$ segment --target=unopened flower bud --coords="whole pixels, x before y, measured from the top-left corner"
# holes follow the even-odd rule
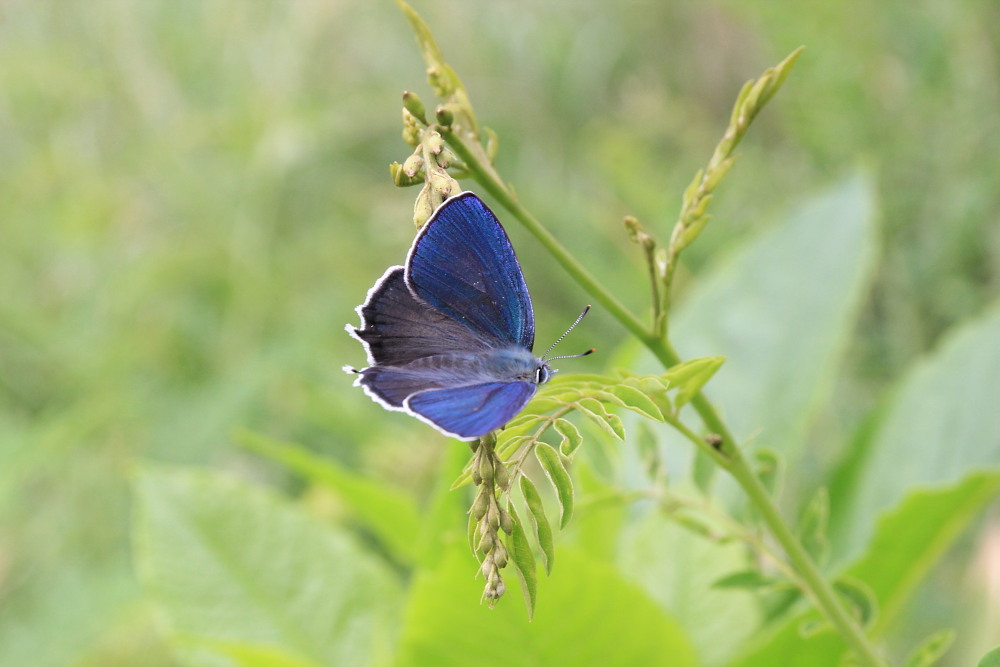
[[[444,106],[439,106],[436,110],[436,119],[439,124],[446,127],[451,126],[454,120],[454,116],[451,110]]]
[[[512,516],[509,512],[502,508],[498,508],[500,523],[500,527],[506,534],[511,535],[513,531],[514,525]]]
[[[488,483],[493,481],[494,477],[494,468],[491,460],[487,457],[482,457],[479,462],[478,471],[482,479]]]
[[[507,551],[502,542],[498,541],[492,554],[492,561],[496,568],[501,569],[505,567],[507,563]]]
[[[425,113],[425,108],[423,102],[417,94],[410,91],[404,91],[402,96],[404,108],[417,119],[426,125],[427,123]]]
[[[438,132],[430,131],[425,134],[423,141],[424,145],[431,153],[436,155],[441,152],[445,144],[444,140]]]
[[[422,168],[424,161],[423,157],[418,153],[413,153],[405,160],[402,166],[402,170],[409,178],[413,178]]]
[[[506,466],[502,462],[498,462],[498,464],[495,468],[495,480],[497,485],[505,491],[509,488],[511,481],[511,476]]]
[[[435,207],[431,199],[431,191],[427,184],[421,190],[417,197],[414,207],[414,223],[417,229],[421,229],[433,212]]]
[[[430,177],[429,182],[436,194],[442,201],[461,190],[459,183],[449,174],[443,169],[434,169]]]
[[[488,491],[484,487],[481,492],[477,495],[472,508],[472,512],[473,516],[477,521],[481,519],[485,516],[490,505],[488,497]]]
[[[495,503],[490,503],[486,516],[492,530],[495,531],[500,527],[500,519],[497,505]]]

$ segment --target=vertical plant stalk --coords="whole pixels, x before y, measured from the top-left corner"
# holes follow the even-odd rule
[[[434,128],[463,163],[463,168],[537,239],[567,273],[668,368],[681,361],[669,341],[666,321],[670,307],[670,290],[679,255],[697,237],[709,220],[706,210],[714,190],[735,162],[734,152],[755,116],[780,88],[802,50],[796,49],[781,63],[745,85],[738,96],[729,125],[704,171],[700,171],[685,192],[679,219],[674,228],[662,270],[659,309],[654,305],[654,324],[649,329],[575,259],[540,222],[525,209],[494,168],[491,155],[480,141],[480,134],[466,90],[452,68],[447,65],[428,27],[404,0],[396,0],[414,29],[427,67],[430,83],[443,104],[437,111]],[[863,666],[882,667],[886,664],[785,521],[762,482],[746,462],[735,439],[713,405],[700,391],[690,401],[711,435],[703,440],[685,428],[687,434],[738,482],[760,514],[804,584],[806,594],[840,634]],[[496,136],[489,135],[494,147]]]
[[[780,513],[766,489],[744,459],[735,439],[711,402],[700,392],[690,400],[707,429],[721,437],[714,448],[713,459],[735,478],[760,513],[772,534],[781,546],[806,586],[806,592],[830,623],[835,627],[858,657],[869,667],[882,667],[884,663],[858,623],[845,608],[832,587],[806,552]],[[464,162],[476,181],[506,208],[525,226],[576,281],[619,322],[642,342],[667,369],[682,361],[667,339],[649,330],[589,273],[521,204],[500,179],[491,165],[487,168],[461,138],[445,127],[441,133],[452,149]]]

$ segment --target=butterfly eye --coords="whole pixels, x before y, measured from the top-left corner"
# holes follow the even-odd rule
[[[536,368],[535,375],[535,384],[543,384],[548,381],[550,376],[550,372],[547,366],[542,365]]]

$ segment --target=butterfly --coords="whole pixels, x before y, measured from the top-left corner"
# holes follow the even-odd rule
[[[368,292],[365,302],[356,309],[362,322],[359,328],[348,324],[346,330],[365,346],[369,366],[359,370],[345,365],[344,371],[358,374],[355,384],[386,409],[405,412],[460,440],[473,440],[502,427],[520,411],[555,371],[547,364],[554,359],[586,356],[594,351],[554,358],[536,357],[532,351],[535,332],[532,302],[510,240],[494,213],[472,192],[464,192],[446,200],[434,212],[414,240],[403,266],[391,266]],[[557,342],[561,341],[589,310],[589,305]]]

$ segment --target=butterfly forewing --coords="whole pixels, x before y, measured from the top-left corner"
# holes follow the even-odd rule
[[[534,325],[532,305],[522,272],[508,237],[493,213],[473,193],[463,193],[450,199],[437,210],[415,241],[407,261],[406,277],[415,294],[434,308],[480,333],[502,342],[531,350],[534,339]]]

